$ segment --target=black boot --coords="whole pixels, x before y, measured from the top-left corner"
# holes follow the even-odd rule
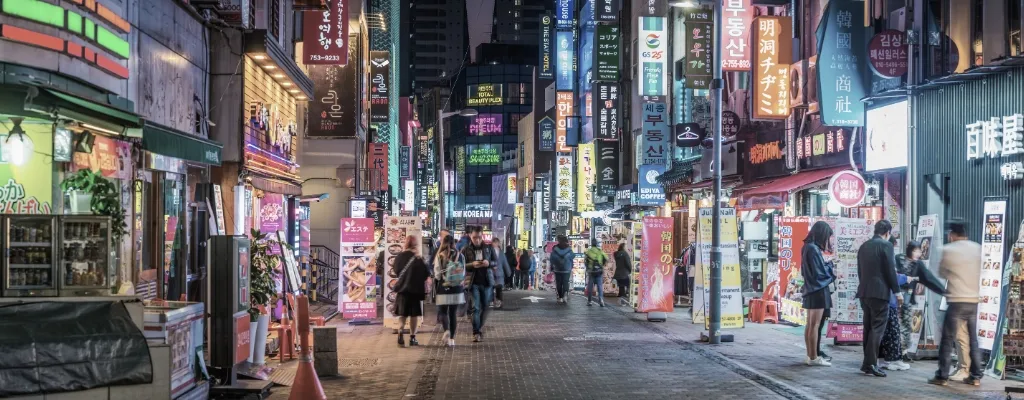
[[[405,344],[404,335],[400,332],[398,336],[398,340],[397,342],[399,347],[405,347]]]

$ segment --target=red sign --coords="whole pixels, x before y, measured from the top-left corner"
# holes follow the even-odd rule
[[[790,113],[790,77],[791,43],[789,37],[791,30],[791,22],[788,17],[774,16],[762,16],[756,18],[754,22],[756,29],[752,34],[752,39],[758,43],[752,69],[754,96],[753,118],[758,119],[786,119]]]
[[[783,217],[779,223],[778,274],[778,280],[768,276],[763,299],[776,302],[776,295],[780,298],[788,298],[791,292],[799,293],[799,287],[789,287],[790,276],[800,277],[801,253],[803,242],[813,221],[807,217]]]
[[[375,242],[374,237],[374,222],[372,218],[341,218],[341,225],[340,241],[343,246],[347,246],[372,244]]]
[[[250,318],[248,313],[246,313],[235,317],[235,352],[234,363],[237,364],[247,360],[250,353]]]
[[[723,4],[722,14],[724,21],[723,31],[722,66],[724,71],[751,71],[751,60],[750,44],[748,43],[750,28],[752,22],[754,11],[751,0],[721,0]]]
[[[672,246],[673,217],[643,217],[643,240],[641,250],[640,273],[638,308],[639,312],[673,312],[673,304],[674,286]]]
[[[89,169],[93,171],[101,173],[104,177],[119,179],[130,179],[130,167],[121,167],[121,160],[131,161],[131,144],[127,142],[123,142],[100,135],[95,135],[95,140],[92,153],[75,152],[73,156],[72,168],[72,172],[84,169]]]
[[[367,169],[377,172],[371,178],[370,188],[377,190],[388,190],[388,167],[389,163],[388,156],[388,143],[371,143],[369,149],[369,155],[367,159]]]
[[[831,200],[836,202],[843,207],[855,207],[861,204],[866,194],[866,184],[862,176],[855,171],[847,170],[840,172],[833,176],[828,185],[828,190]]]
[[[836,338],[837,343],[844,343],[863,342],[863,326],[859,324],[840,324],[832,322],[826,335],[827,338]]]
[[[303,63],[307,65],[344,65],[348,63],[349,31],[349,16],[347,4],[347,0],[327,0],[327,9],[320,11],[306,11],[304,15],[303,39]]]
[[[906,33],[896,30],[885,30],[875,35],[871,40],[869,44],[869,62],[875,72],[879,75],[889,78],[895,78],[900,77],[907,73],[908,69],[908,47],[906,41]]]

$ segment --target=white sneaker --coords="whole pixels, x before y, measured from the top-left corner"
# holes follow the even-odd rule
[[[812,360],[810,358],[805,356],[805,360],[804,361],[805,365],[811,366],[812,364]]]
[[[829,367],[833,365],[828,361],[821,357],[818,357],[817,359],[811,360],[809,365],[814,366],[827,366]]]
[[[886,369],[889,367],[890,363],[886,361],[882,360],[878,360],[877,363],[877,367],[880,369]]]
[[[453,339],[448,339],[447,343],[448,345],[448,347],[454,347],[455,345],[455,340]]]
[[[889,362],[886,366],[887,369],[893,371],[898,371],[909,370],[910,368],[911,367],[907,364],[900,361],[895,361],[893,362]]]

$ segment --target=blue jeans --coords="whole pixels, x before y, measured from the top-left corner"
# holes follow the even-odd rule
[[[474,305],[474,309],[472,323],[473,333],[475,334],[482,333],[482,329],[488,313],[488,304],[490,303],[493,290],[492,286],[486,285],[472,284],[470,290]]]
[[[588,275],[587,279],[588,278],[586,286],[587,293],[588,303],[592,301],[592,297],[596,292],[598,297],[598,301],[603,303],[603,274],[598,275]]]

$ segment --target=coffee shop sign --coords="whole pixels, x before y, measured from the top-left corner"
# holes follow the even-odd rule
[[[1000,158],[1010,157],[1024,153],[1024,114],[1015,114],[1010,116],[998,117],[993,117],[986,121],[979,121],[966,125],[967,141],[967,159],[971,160],[987,158]],[[1004,180],[1019,180],[1024,179],[1024,162],[1018,161],[1007,161],[1000,168],[1001,174]]]

